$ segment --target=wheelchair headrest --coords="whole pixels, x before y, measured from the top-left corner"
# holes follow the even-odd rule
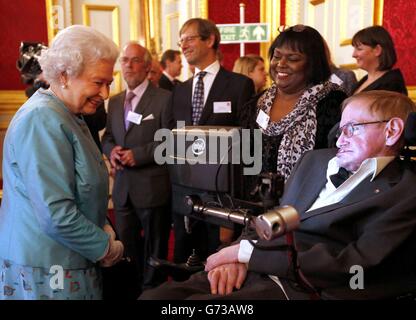
[[[408,146],[416,146],[416,112],[411,112],[413,113],[410,113],[407,119],[405,124],[404,133],[405,145]]]

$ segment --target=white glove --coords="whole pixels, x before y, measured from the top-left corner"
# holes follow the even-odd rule
[[[113,265],[122,259],[124,251],[124,247],[121,241],[110,238],[109,243],[109,249],[107,254],[100,262],[101,266],[104,267],[109,267]]]

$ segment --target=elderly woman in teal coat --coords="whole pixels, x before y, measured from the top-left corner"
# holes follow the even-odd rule
[[[110,85],[113,79],[113,68],[118,55],[118,49],[112,41],[94,29],[84,26],[71,26],[58,33],[50,49],[42,53],[39,61],[45,77],[51,85],[49,90],[40,89],[18,110],[11,122],[5,137],[3,165],[4,192],[0,214],[0,299],[101,299],[102,290],[97,262],[104,266],[110,266],[120,260],[123,254],[123,244],[115,239],[114,231],[106,222],[106,215],[108,199],[108,173],[100,152],[90,134],[82,115],[93,114],[103,101],[108,98]]]

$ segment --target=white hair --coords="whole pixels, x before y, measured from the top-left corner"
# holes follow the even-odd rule
[[[144,50],[144,54],[143,58],[144,62],[147,66],[150,66],[153,60],[150,52],[147,48],[141,45],[139,41],[136,41],[132,40],[128,42],[123,46],[123,51],[125,50],[127,46],[132,45],[137,45]]]
[[[91,27],[80,25],[72,25],[59,32],[53,41],[51,47],[43,51],[39,60],[45,79],[51,83],[58,83],[60,77],[64,72],[70,77],[76,77],[82,74],[86,65],[97,62],[99,60],[107,60],[115,64],[119,54],[119,51],[115,43],[103,34]]]

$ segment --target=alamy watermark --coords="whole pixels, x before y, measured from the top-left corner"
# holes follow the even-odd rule
[[[352,290],[361,289],[361,290],[364,289],[364,270],[362,266],[360,265],[352,265],[350,268],[349,272],[350,274],[354,274],[350,279],[349,283],[350,287]]]
[[[256,175],[260,173],[262,165],[262,132],[258,129],[253,130],[230,128],[232,129],[218,128],[214,128],[204,129],[196,127],[196,128],[183,129],[185,124],[183,121],[178,121],[178,129],[174,132],[167,129],[161,129],[157,130],[154,136],[154,140],[162,142],[155,148],[154,158],[155,162],[160,165],[167,164],[225,164],[227,163],[243,165],[243,175]]]
[[[50,288],[54,290],[60,289],[60,290],[64,289],[64,270],[62,266],[60,265],[52,265],[50,268],[49,273],[52,274],[52,275],[49,281]]]

